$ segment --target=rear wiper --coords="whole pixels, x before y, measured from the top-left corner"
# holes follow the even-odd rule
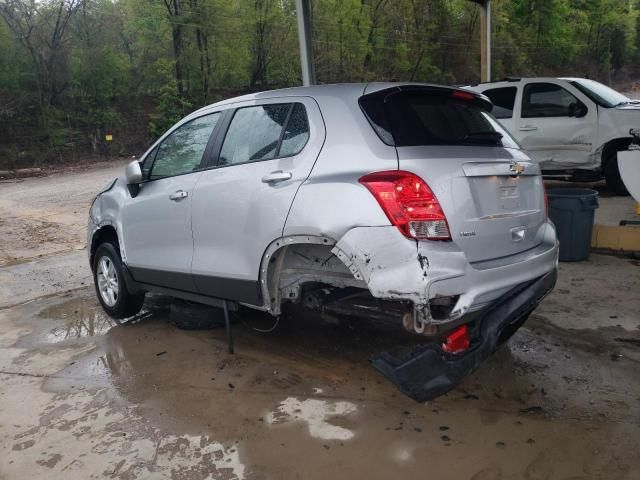
[[[495,144],[499,142],[503,138],[503,134],[496,131],[481,131],[470,133],[461,138],[462,142],[467,141],[484,143]]]

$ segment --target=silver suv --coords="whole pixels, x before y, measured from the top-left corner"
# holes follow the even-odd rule
[[[132,316],[142,308],[145,292],[157,291],[184,299],[216,305],[220,299],[279,315],[285,303],[303,303],[310,308],[354,315],[380,315],[413,332],[435,338],[401,358],[384,353],[372,363],[413,398],[426,399],[447,391],[508,338],[555,284],[558,248],[554,226],[547,217],[541,173],[490,113],[493,104],[481,94],[442,86],[422,84],[373,83],[304,87],[264,92],[226,100],[196,111],[174,125],[139,161],[129,164],[125,174],[97,196],[90,210],[87,245],[98,298],[108,315],[119,318]]]

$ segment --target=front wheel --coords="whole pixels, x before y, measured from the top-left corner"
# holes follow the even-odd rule
[[[617,156],[617,152],[614,152],[609,155],[605,162],[603,170],[604,176],[608,187],[612,190],[619,196],[627,196],[629,193],[621,177],[618,165]]]
[[[145,296],[144,293],[133,295],[128,292],[124,278],[124,272],[122,262],[118,251],[112,243],[103,243],[98,248],[94,258],[93,271],[94,283],[98,299],[105,312],[111,317],[118,319],[122,319],[130,317],[140,312],[143,305]]]

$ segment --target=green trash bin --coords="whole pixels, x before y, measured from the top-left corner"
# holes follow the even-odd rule
[[[559,260],[564,262],[579,261],[587,259],[590,251],[595,208],[598,208],[598,192],[590,189],[572,188],[554,188],[547,191],[549,211],[549,216],[555,225],[560,245]]]

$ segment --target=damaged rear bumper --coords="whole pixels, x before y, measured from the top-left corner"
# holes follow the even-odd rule
[[[430,400],[446,393],[458,385],[463,378],[474,370],[486,359],[520,327],[540,302],[554,287],[558,271],[554,270],[536,279],[517,286],[505,294],[480,314],[476,336],[472,341],[470,348],[461,354],[450,354],[443,351],[439,344],[433,343],[416,346],[409,352],[399,357],[386,353],[380,354],[372,360],[372,365],[393,383],[406,395],[420,402]]]
[[[464,252],[453,242],[418,242],[407,239],[394,227],[360,227],[350,230],[335,246],[332,251],[349,269],[355,277],[365,282],[373,297],[388,300],[401,300],[413,302],[414,308],[414,319],[424,325],[442,325],[441,332],[451,325],[458,324],[472,313],[482,311],[516,286],[542,276],[557,268],[558,256],[558,245],[555,229],[551,222],[545,222],[536,234],[540,241],[536,247],[513,255],[486,261],[470,263]],[[445,298],[454,299],[449,312],[443,316],[432,315],[432,305]]]

